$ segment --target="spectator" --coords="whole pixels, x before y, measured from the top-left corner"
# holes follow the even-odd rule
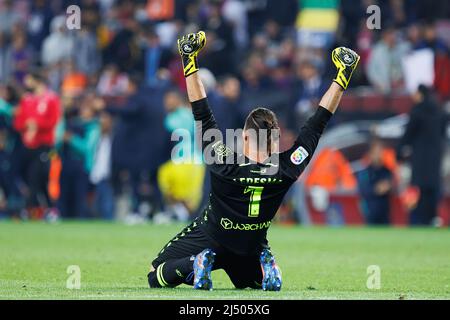
[[[376,140],[371,143],[369,154],[369,165],[357,175],[358,184],[360,193],[363,200],[363,210],[365,214],[367,224],[372,225],[385,225],[389,224],[390,203],[390,196],[393,186],[393,176],[391,172],[383,163],[383,145],[380,141]]]
[[[88,84],[88,80],[86,74],[79,70],[76,65],[73,61],[70,60],[64,63],[65,68],[61,86],[61,92],[63,96],[69,97],[74,97],[79,96],[83,93],[86,88]]]
[[[24,149],[20,140],[20,136],[12,127],[14,116],[16,112],[19,99],[18,93],[16,88],[10,85],[6,86],[0,87],[0,129],[5,130],[5,150],[10,154],[12,159],[21,159],[21,151]],[[14,177],[14,181],[18,179],[18,172],[20,168],[20,161],[13,161],[7,170]]]
[[[245,5],[242,1],[234,0],[227,0],[224,4],[222,9],[222,13],[225,20],[233,26],[233,34],[235,43],[238,48],[245,48],[248,43],[248,37],[247,28],[248,24],[247,9]]]
[[[56,93],[48,89],[45,79],[38,73],[29,73],[25,78],[24,83],[30,93],[25,94],[20,101],[14,120],[14,128],[20,133],[22,141],[25,147],[25,151],[23,157],[23,172],[29,188],[29,195],[27,201],[28,210],[34,211],[49,208],[52,204],[49,198],[47,188],[50,162],[49,155],[55,144],[55,129],[61,115],[60,99]]]
[[[413,24],[408,27],[407,32],[407,44],[408,44],[410,48],[408,49],[412,50],[416,50],[420,49],[424,47],[423,42],[422,33],[422,25],[418,24]]]
[[[36,0],[31,3],[30,14],[27,25],[28,36],[30,44],[36,52],[40,52],[44,39],[47,37],[50,31],[50,25],[53,15],[52,11],[51,6],[47,1],[43,0]]]
[[[433,50],[435,57],[435,74],[434,85],[437,92],[440,98],[445,99],[450,97],[450,52],[448,47],[446,43],[442,40],[437,37],[436,25],[432,24],[427,24],[424,29],[424,37],[423,41],[419,44],[419,48],[427,48]]]
[[[313,113],[320,99],[327,89],[325,82],[323,81],[319,71],[320,65],[312,60],[308,60],[298,63],[296,68],[297,78],[293,87],[296,89],[294,92],[295,119],[297,124],[302,123]]]
[[[86,95],[82,100],[79,110],[79,115],[69,118],[66,122],[62,148],[61,147],[62,168],[60,186],[61,184],[61,192],[58,205],[61,215],[65,217],[87,218],[89,216],[87,202],[87,198],[89,182],[89,174],[92,169],[94,160],[94,156],[100,134],[100,130],[98,121],[95,117],[95,112],[92,103],[93,99],[92,95]]]
[[[403,43],[399,42],[398,38],[397,31],[391,27],[385,27],[381,34],[381,38],[374,47],[370,55],[367,66],[367,75],[369,82],[373,85],[375,89],[384,94],[390,94],[393,90],[401,88],[403,76],[401,61],[402,57],[407,53],[407,46]]]
[[[104,51],[104,58],[105,63],[110,64],[118,64],[119,70],[134,73],[139,71],[140,63],[142,58],[137,35],[139,30],[139,24],[131,17],[125,19],[123,23],[124,27],[116,33],[110,44]],[[127,1],[123,2],[127,4]]]
[[[143,46],[143,66],[145,78],[145,82],[147,86],[156,86],[158,83],[158,69],[167,65],[170,58],[170,52],[161,45],[160,40],[157,34],[152,29],[148,28],[145,33],[144,41]]]
[[[0,93],[0,128],[8,128],[10,125],[15,111],[15,105],[17,102],[17,93],[14,87],[10,86],[2,86]]]
[[[13,38],[12,43],[10,47],[9,54],[9,68],[11,68],[11,73],[12,81],[14,81],[22,84],[25,76],[29,70],[33,68],[33,52],[31,47],[27,43],[26,34],[22,32],[16,32]]]
[[[81,0],[80,6],[81,10],[83,13],[83,28],[81,29],[85,28],[88,30],[95,30],[98,25],[100,21],[101,16],[100,18],[101,3],[99,3],[103,1],[93,0]]]
[[[1,89],[0,108],[0,195],[0,215],[3,213],[9,216],[13,215],[18,216],[23,208],[23,193],[19,185],[18,175],[17,160],[20,156],[18,151],[20,146],[17,135],[10,127],[15,108],[17,101],[17,96],[15,90],[11,87],[5,87]]]
[[[51,23],[51,32],[45,39],[43,43],[41,54],[41,61],[43,65],[47,66],[51,66],[63,61],[71,58],[74,51],[74,43],[73,39],[67,30],[66,25],[66,20],[65,16],[56,16]]]
[[[15,10],[13,6],[13,1],[9,0],[5,0],[2,4],[2,7],[0,11],[0,32],[5,33],[10,33],[15,25],[21,21],[21,18],[19,14]]]
[[[127,74],[119,71],[117,65],[113,64],[106,66],[101,75],[97,85],[97,91],[100,95],[105,96],[121,96],[125,95],[129,87],[129,78]]]
[[[433,100],[431,89],[421,85],[413,97],[415,104],[416,104],[410,113],[410,118],[404,134],[398,146],[398,155],[401,160],[407,155],[407,149],[404,148],[409,146],[411,150],[410,154],[411,158],[412,173],[411,184],[420,189],[420,197],[416,208],[411,213],[409,222],[413,225],[430,225],[437,214],[437,208],[440,194],[441,176],[441,161],[443,153],[445,131],[446,127],[446,116],[437,103]]]
[[[8,44],[7,38],[5,34],[0,32],[0,81],[1,83],[5,83],[9,80],[10,80],[11,69],[10,54],[10,48]]]
[[[311,188],[315,186],[319,186],[330,192],[346,190],[354,190],[357,186],[356,180],[351,169],[350,163],[348,161],[340,151],[332,148],[323,148],[318,154],[315,161],[310,167],[305,176],[305,182],[307,187]]]
[[[237,62],[234,59],[235,56],[234,51],[236,47],[234,40],[232,26],[222,17],[220,3],[212,2],[209,6],[209,15],[201,27],[208,31],[209,44],[207,43],[203,60],[204,67],[212,71],[217,76],[221,76],[228,72],[234,73],[233,69]]]
[[[146,12],[147,14],[149,19],[156,21],[161,21],[168,20],[173,18],[174,14],[175,1],[171,0],[149,0],[147,1]]]
[[[115,175],[122,178],[128,175],[132,193],[132,204],[130,220],[140,222],[160,206],[160,196],[156,181],[156,169],[162,163],[165,156],[166,142],[171,138],[163,136],[165,131],[163,126],[164,112],[160,107],[163,103],[163,88],[149,88],[145,86],[140,86],[140,77],[132,77],[129,84],[126,105],[105,105],[105,111],[117,117],[114,139],[112,146],[113,170]]]
[[[89,76],[92,76],[100,70],[101,62],[101,57],[98,51],[97,46],[97,42],[95,34],[90,28],[83,26],[84,27],[75,34],[74,43],[75,52],[72,55],[77,68],[81,72]]]
[[[5,216],[3,215],[9,216],[13,214],[14,212],[18,213],[16,209],[14,204],[15,200],[20,199],[20,194],[15,192],[18,189],[15,185],[14,175],[12,177],[10,169],[12,160],[11,154],[8,149],[7,141],[8,137],[8,133],[6,129],[2,128],[0,130],[0,217]]]
[[[96,196],[95,199],[95,204],[97,212],[99,213],[101,218],[109,220],[114,219],[114,195],[111,178],[111,162],[112,130],[112,118],[107,112],[102,112],[99,117],[101,134],[95,152],[93,164],[90,174],[90,181],[95,187]]]
[[[198,207],[202,198],[202,186],[205,169],[201,161],[202,155],[195,142],[195,136],[194,129],[195,125],[192,111],[187,107],[187,103],[178,91],[169,91],[164,98],[164,103],[167,114],[164,122],[166,130],[174,137],[174,135],[180,135],[182,140],[176,144],[172,150],[172,156],[170,160],[162,165],[158,171],[158,183],[165,200],[166,213],[180,221],[187,221],[191,215]]]
[[[245,116],[242,110],[243,102],[243,98],[241,92],[241,86],[239,80],[232,76],[224,76],[219,82],[217,90],[211,90],[208,94],[215,117],[224,137],[226,136],[226,129],[236,129],[241,128],[245,120]]]
[[[310,166],[304,177],[305,186],[311,197],[312,204],[315,209],[324,214],[328,223],[334,225],[340,225],[344,223],[344,214],[341,206],[330,198],[330,194],[343,193],[357,189],[357,183],[349,162],[339,150],[331,148],[323,148],[317,155],[315,160]],[[300,194],[306,191],[302,190]]]
[[[291,90],[293,86],[293,76],[291,71],[294,69],[294,63],[296,50],[294,41],[289,38],[282,41],[279,47],[273,49],[274,55],[272,65],[272,76],[276,88],[287,91]]]
[[[274,48],[278,48],[278,47],[283,39],[283,37],[279,24],[273,20],[270,19],[265,23],[264,28],[264,32],[267,36],[269,41],[268,46]]]
[[[423,40],[418,46],[419,49],[424,48],[428,48],[432,50],[436,54],[442,53],[444,54],[448,54],[448,48],[445,42],[439,38],[438,38],[435,24],[431,23],[424,26],[423,31]]]

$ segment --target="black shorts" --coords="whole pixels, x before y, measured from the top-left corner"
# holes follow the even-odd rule
[[[205,249],[212,249],[216,254],[213,270],[223,269],[227,274],[235,287],[239,289],[248,288],[260,289],[263,275],[259,259],[259,255],[245,256],[238,255],[230,251],[222,246],[204,232],[196,220],[185,228],[170,241],[168,242],[153,261],[152,265],[155,269],[161,264],[167,261],[197,255]]]

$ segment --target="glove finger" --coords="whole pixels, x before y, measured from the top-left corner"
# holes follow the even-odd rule
[[[350,49],[348,49],[349,52],[356,57],[360,57],[359,56],[354,50]]]
[[[351,49],[344,47],[342,49],[343,55],[347,54],[352,55],[356,57],[357,56],[356,52],[355,52]]]
[[[180,54],[183,54],[182,49],[182,39],[178,39],[177,42],[178,50]]]
[[[205,45],[206,41],[206,36],[204,31],[200,31],[196,34],[198,35],[198,39],[200,48],[201,48]]]
[[[339,49],[335,49],[334,51],[333,49],[332,56],[332,61],[333,61],[335,65],[339,65],[339,63],[337,57],[337,50]]]
[[[345,54],[349,55],[353,55],[353,53],[350,49],[346,48],[343,48],[343,56],[347,55]]]

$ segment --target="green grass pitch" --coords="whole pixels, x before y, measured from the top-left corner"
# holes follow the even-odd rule
[[[269,240],[283,273],[283,287],[281,292],[264,292],[252,290],[234,290],[224,271],[213,271],[214,292],[196,291],[185,285],[175,289],[148,289],[146,276],[150,262],[165,243],[181,229],[181,225],[160,226],[150,225],[128,226],[117,223],[91,222],[65,222],[54,224],[39,222],[24,223],[3,221],[0,225],[0,299],[450,299],[450,230],[434,229],[363,228],[297,227],[273,226],[269,232]],[[381,272],[381,290],[372,290],[366,288],[368,265],[379,265]],[[66,289],[68,265],[79,265],[81,272],[81,289]]]

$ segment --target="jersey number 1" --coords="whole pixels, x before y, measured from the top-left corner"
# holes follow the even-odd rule
[[[264,187],[250,186],[249,186],[245,188],[244,193],[245,194],[250,193],[250,200],[248,212],[248,216],[251,217],[258,217],[259,215],[261,197]]]

